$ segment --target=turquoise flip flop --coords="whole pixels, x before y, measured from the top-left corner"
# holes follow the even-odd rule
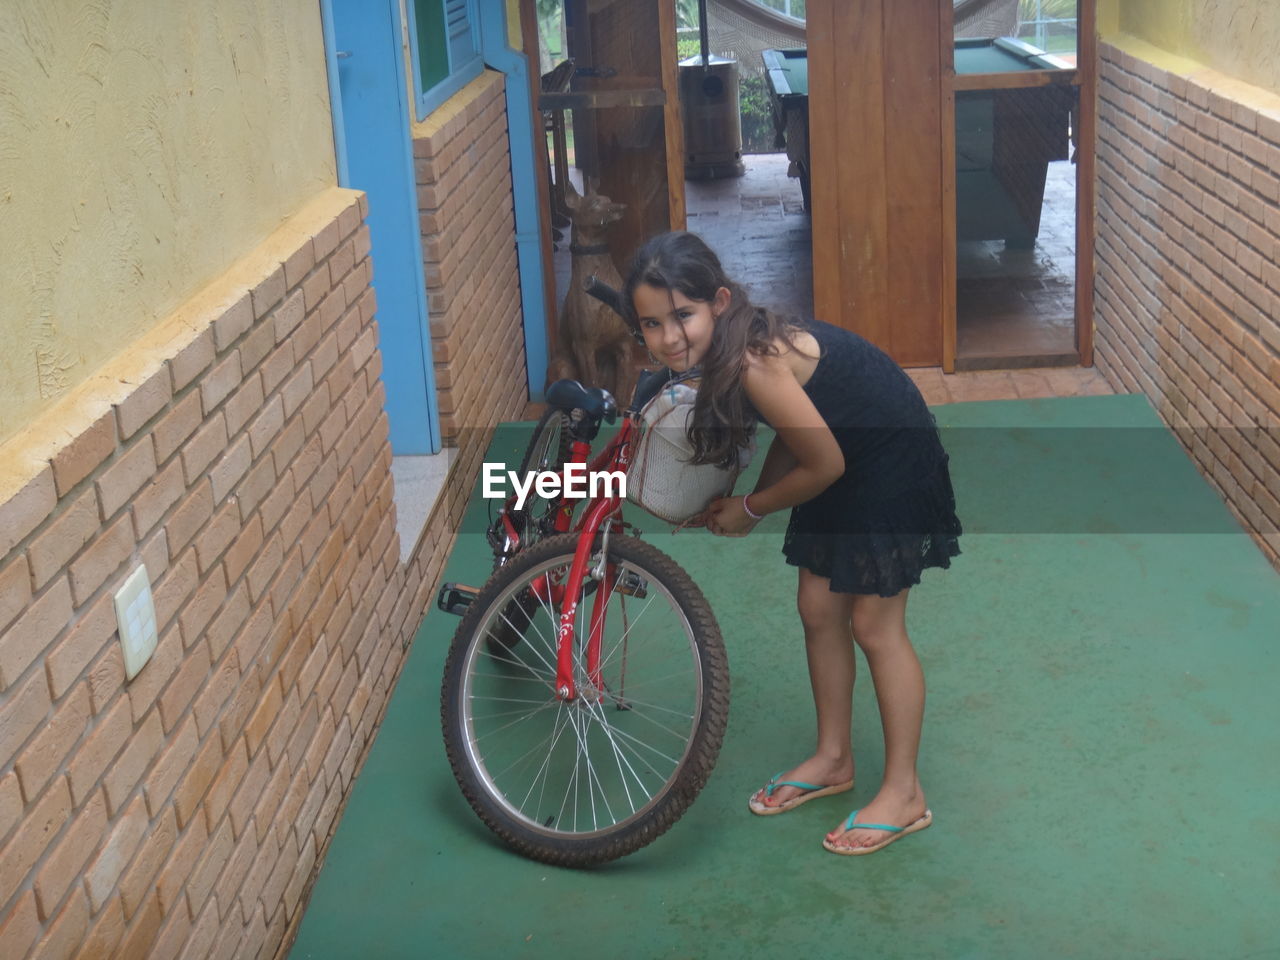
[[[846,819],[843,826],[845,832],[855,829],[870,829],[886,831],[890,835],[881,842],[870,846],[860,847],[850,847],[838,845],[824,838],[823,845],[828,851],[841,855],[860,855],[869,854],[880,850],[904,836],[924,829],[932,824],[932,813],[927,809],[922,817],[903,827],[882,824],[862,823],[855,823],[854,820],[859,810],[854,810]]]
[[[821,785],[795,781],[781,781],[782,771],[774,775],[762,790],[758,791],[749,798],[749,809],[754,813],[761,816],[774,815],[788,811],[811,800],[852,790],[854,783],[852,779],[846,782],[832,785]],[[806,791],[776,806],[766,805],[760,797],[761,793],[767,798],[771,797],[776,790],[784,786],[790,786]]]

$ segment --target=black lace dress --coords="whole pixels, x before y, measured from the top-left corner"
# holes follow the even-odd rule
[[[924,568],[949,567],[951,558],[958,555],[961,530],[945,452],[934,419],[915,384],[891,358],[859,335],[815,320],[805,325],[820,345],[820,359],[804,390],[832,431],[845,457],[846,472],[822,493],[793,509],[782,548],[787,562],[829,579],[834,592],[890,597],[919,582]]]

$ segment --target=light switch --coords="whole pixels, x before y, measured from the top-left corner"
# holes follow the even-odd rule
[[[145,565],[140,565],[127,579],[115,595],[114,602],[124,660],[126,679],[132,680],[153,655],[157,644],[157,632],[155,610],[148,576]]]

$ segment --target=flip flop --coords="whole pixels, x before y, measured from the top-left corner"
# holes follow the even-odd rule
[[[845,832],[855,829],[871,829],[887,831],[890,835],[881,842],[870,846],[856,847],[842,846],[824,838],[823,845],[828,851],[841,855],[860,855],[869,854],[880,850],[904,836],[929,827],[932,822],[932,813],[927,809],[922,817],[903,827],[881,824],[855,823],[854,819],[860,810],[854,810],[847,818],[843,826]]]
[[[832,785],[820,785],[795,781],[781,781],[782,772],[778,772],[762,789],[766,797],[771,797],[779,787],[790,786],[806,791],[776,806],[767,805],[757,799],[758,791],[749,798],[749,809],[754,813],[761,816],[774,815],[788,811],[811,800],[848,791],[853,788],[854,780]]]

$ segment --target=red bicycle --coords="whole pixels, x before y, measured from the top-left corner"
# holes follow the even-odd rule
[[[506,501],[489,531],[496,569],[479,591],[447,583],[441,591],[440,606],[463,614],[445,664],[440,705],[445,746],[453,772],[470,805],[489,827],[518,852],[541,861],[570,866],[598,864],[630,853],[656,839],[682,815],[705,785],[719,752],[729,713],[729,675],[723,640],[710,606],[690,576],[622,519],[622,499],[614,489],[583,499],[533,497],[517,509],[515,496]],[[642,429],[639,411],[672,376],[665,371],[644,376],[616,434],[592,457],[592,446],[604,422],[614,422],[618,413],[609,393],[570,381],[555,382],[546,392],[548,408],[533,432],[520,472],[539,471],[565,477],[568,464],[586,464],[588,474],[628,472]],[[616,292],[598,287],[593,292],[616,307]]]

